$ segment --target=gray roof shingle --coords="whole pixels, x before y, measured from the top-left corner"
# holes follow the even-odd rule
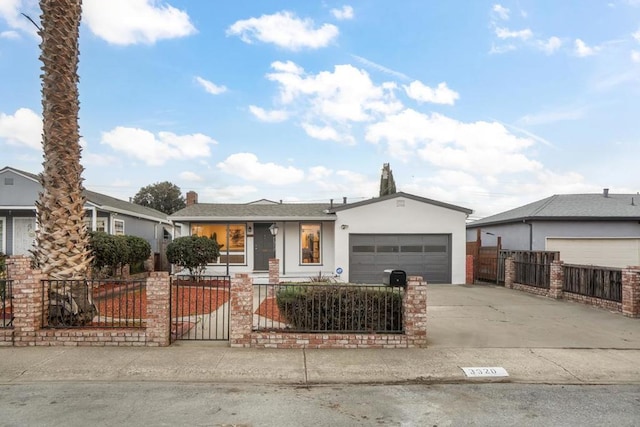
[[[267,203],[221,204],[199,203],[187,207],[172,214],[169,218],[175,221],[202,220],[206,219],[213,220],[299,220],[324,220],[331,221],[335,220],[335,215],[328,213],[329,203],[277,203],[273,204]]]
[[[475,221],[466,225],[469,229],[477,226],[517,222],[524,220],[552,220],[556,219],[569,220],[640,220],[640,194],[610,194],[606,197],[600,193],[595,194],[576,194],[554,195],[544,199],[510,210]]]

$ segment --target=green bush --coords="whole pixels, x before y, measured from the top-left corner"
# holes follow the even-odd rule
[[[186,236],[177,238],[167,245],[166,255],[169,262],[188,269],[191,276],[195,278],[201,277],[205,270],[207,264],[216,261],[220,254],[220,248],[216,240],[203,236]]]
[[[355,286],[332,286],[283,286],[276,294],[277,305],[280,313],[294,329],[304,331],[375,332],[402,332],[402,295],[390,289],[374,289]]]
[[[93,259],[93,266],[96,270],[111,269],[111,274],[115,274],[116,270],[127,264],[132,265],[137,265],[143,262],[150,256],[151,248],[148,242],[140,237],[130,236],[116,236],[110,235],[104,232],[92,232],[90,235],[90,247],[92,251]]]

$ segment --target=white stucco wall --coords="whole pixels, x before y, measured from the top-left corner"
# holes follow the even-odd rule
[[[465,266],[466,244],[465,223],[467,215],[463,212],[426,203],[403,197],[398,197],[344,210],[338,211],[335,226],[335,267],[343,268],[342,280],[349,281],[349,234],[451,234],[452,270],[452,283],[465,283]]]

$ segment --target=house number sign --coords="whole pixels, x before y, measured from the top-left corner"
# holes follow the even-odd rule
[[[467,377],[507,377],[509,376],[505,368],[499,367],[461,367]]]

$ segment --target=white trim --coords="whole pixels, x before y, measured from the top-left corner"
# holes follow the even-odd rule
[[[116,234],[116,223],[122,223],[122,235],[124,235],[126,234],[125,227],[125,221],[126,220],[113,218],[112,229],[112,233],[110,234],[117,235],[119,234]]]
[[[0,209],[7,210],[36,210],[36,206],[35,205],[31,206],[20,206],[4,205],[0,205]]]
[[[336,215],[329,214],[326,216],[314,216],[310,217],[292,216],[242,216],[220,217],[203,216],[185,217],[170,217],[173,221],[196,222],[272,222],[295,221],[306,221],[310,222],[325,221],[336,221]]]
[[[0,238],[1,236],[0,243],[0,252],[6,254],[6,236],[7,232],[6,221],[6,217],[0,217],[0,234],[1,232]]]
[[[0,174],[10,171],[15,174],[23,177],[34,182],[39,183],[41,183],[39,181],[35,179],[30,176],[25,175],[25,174],[20,172],[17,170],[10,167],[7,167],[2,170],[0,170]]]

